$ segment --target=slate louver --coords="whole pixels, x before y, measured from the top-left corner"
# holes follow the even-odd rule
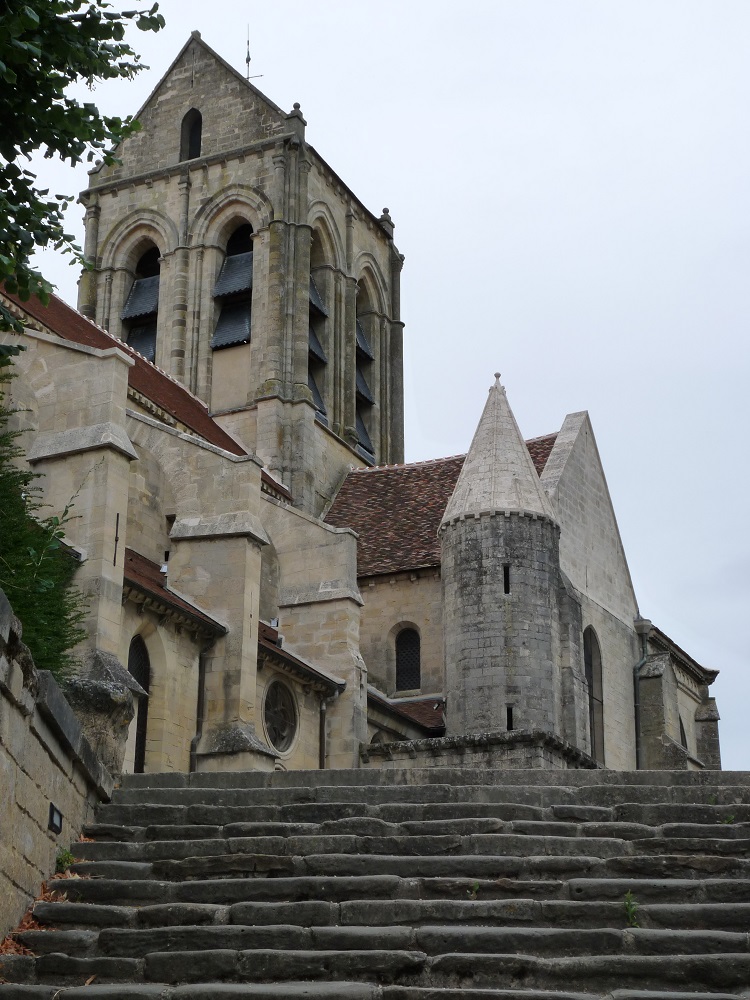
[[[126,341],[129,346],[140,354],[147,360],[154,364],[155,360],[155,353],[157,329],[156,316],[148,322],[133,327],[129,330]]]
[[[363,327],[359,319],[356,322],[356,337],[357,351],[365,356],[369,360],[374,360],[374,355],[368,341]]]
[[[322,364],[327,364],[327,356],[311,324],[309,328],[309,352],[316,360]]]
[[[309,298],[311,306],[320,313],[323,317],[327,317],[328,313],[323,302],[322,298],[311,275],[310,280]]]
[[[212,349],[228,347],[250,342],[251,307],[249,299],[236,302],[227,302],[222,305],[218,322],[210,345]]]
[[[135,279],[121,316],[122,320],[128,320],[157,314],[159,295],[159,274],[148,277]]]
[[[223,264],[213,292],[215,298],[221,298],[250,291],[252,287],[253,271],[253,251],[227,256]]]

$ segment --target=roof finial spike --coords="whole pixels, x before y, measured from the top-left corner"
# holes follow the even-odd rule
[[[496,372],[494,374],[495,382],[493,388],[502,388],[502,386],[500,382],[501,374],[502,373]]]
[[[246,56],[245,60],[246,64],[246,78],[249,82],[250,76],[250,65],[251,61],[250,50],[250,26],[248,22],[247,29],[247,41]]]

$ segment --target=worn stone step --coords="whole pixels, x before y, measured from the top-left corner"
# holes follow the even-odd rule
[[[439,956],[431,962],[425,976],[431,985],[471,986],[477,988],[555,989],[559,987],[593,993],[627,989],[646,990],[658,985],[663,992],[656,995],[669,998],[671,992],[735,992],[739,989],[746,989],[750,980],[750,954],[690,955],[613,955],[546,958],[519,954],[504,955],[458,953]]]
[[[393,899],[421,891],[418,883],[390,875],[366,877],[319,877],[311,876],[267,878],[201,880],[182,882],[147,880],[77,879],[73,887],[69,880],[50,880],[48,884],[51,889],[67,893],[69,899],[86,902],[137,905],[161,904],[175,902],[227,905],[239,902],[272,900],[287,901],[312,900],[337,901],[348,899]],[[461,885],[468,887],[471,883],[466,879]]]
[[[625,854],[602,858],[572,853],[567,855],[454,854],[432,855],[345,854],[273,855],[245,854],[238,852],[219,855],[189,857],[182,860],[158,860],[150,863],[109,861],[76,863],[71,869],[78,874],[99,879],[177,881],[217,878],[245,878],[253,876],[345,876],[394,875],[404,877],[437,877],[553,879],[594,878],[688,878],[717,877],[746,879],[750,874],[750,859],[696,854],[673,855],[647,854]]]
[[[580,855],[610,857],[652,850],[661,854],[696,853],[700,842],[654,838],[638,841],[621,840],[613,837],[587,838],[556,836],[537,836],[508,833],[478,833],[469,835],[375,836],[359,836],[346,834],[276,837],[232,837],[208,840],[177,840],[134,843],[94,842],[75,843],[70,847],[77,859],[142,862],[238,854],[276,856],[306,856],[319,854],[388,855],[399,856],[472,855],[524,856],[529,855]],[[744,858],[750,851],[750,842],[733,840],[706,841],[706,852]]]
[[[360,981],[393,982],[396,978],[421,975],[428,957],[420,952],[388,950],[303,951],[299,950],[253,950],[237,951],[226,949],[211,951],[149,954],[144,960],[144,977],[148,980],[169,983],[202,982],[218,979],[230,979],[254,982],[308,979],[315,980],[350,978]]]
[[[671,803],[645,805],[622,801],[606,805],[587,805],[554,801],[548,805],[526,802],[481,801],[393,802],[331,802],[307,801],[283,805],[264,805],[252,802],[242,805],[192,804],[170,805],[136,802],[129,804],[107,803],[97,810],[97,827],[142,827],[172,825],[200,825],[214,827],[234,822],[297,823],[321,823],[349,818],[357,821],[366,816],[393,823],[490,818],[506,821],[543,821],[575,818],[582,822],[609,822],[636,823],[649,828],[674,823],[726,826],[738,825],[750,821],[750,805],[733,803],[727,805]]]
[[[693,787],[732,785],[750,785],[748,771],[624,771],[580,769],[576,770],[516,769],[509,770],[465,768],[451,766],[380,769],[299,770],[282,772],[202,772],[188,774],[175,772],[130,774],[121,775],[119,782],[120,786],[130,788],[163,787],[207,787],[211,788],[242,787],[274,787],[356,785],[365,787],[374,786],[448,784],[486,784],[568,786],[595,785],[631,786],[636,785],[661,785],[667,788],[682,785]]]
[[[287,982],[279,984],[267,983],[230,983],[208,982],[185,986],[169,986],[165,984],[113,984],[99,985],[95,983],[81,987],[66,987],[63,992],[56,986],[0,984],[0,997],[4,1000],[55,1000],[59,997],[65,1000],[214,1000],[314,1000],[379,1000],[382,990],[373,984],[350,982]],[[525,1000],[545,1000],[541,995]],[[556,1000],[568,1000],[559,996]]]
[[[604,902],[520,897],[509,899],[482,898],[487,892],[479,882],[462,888],[465,898],[425,899],[366,899],[331,902],[319,899],[293,902],[256,901],[226,905],[202,903],[169,903],[138,907],[128,907],[70,903],[36,903],[33,914],[40,923],[54,927],[92,929],[111,927],[161,928],[170,926],[241,924],[261,926],[289,924],[303,927],[326,926],[374,926],[447,924],[524,925],[575,928],[625,927],[627,921],[623,893],[616,899]],[[647,903],[635,892],[632,897],[637,907],[637,922],[642,928],[698,930],[706,928],[750,933],[750,903]]]
[[[225,950],[336,951],[342,950],[381,951],[419,951],[432,956],[458,951],[475,953],[567,956],[576,955],[630,954],[649,955],[744,953],[748,951],[748,934],[726,931],[649,929],[640,927],[612,928],[585,928],[481,926],[466,926],[453,923],[439,926],[373,926],[225,925],[154,927],[147,929],[104,928],[100,931],[25,931],[16,938],[38,956],[62,954],[80,959],[101,956],[116,958],[145,958],[155,952],[192,952]],[[620,923],[625,923],[624,909]]]
[[[747,784],[714,786],[633,784],[626,787],[601,783],[575,787],[564,785],[456,784],[437,784],[425,785],[364,786],[360,785],[305,786],[252,788],[242,787],[120,788],[113,793],[113,802],[118,805],[158,804],[164,806],[210,804],[225,807],[248,805],[285,805],[310,802],[360,804],[454,802],[500,802],[547,806],[569,804],[620,806],[624,803],[660,807],[665,804],[680,804],[690,808],[735,807],[745,814],[734,814],[736,819],[747,820],[750,807],[750,788]]]

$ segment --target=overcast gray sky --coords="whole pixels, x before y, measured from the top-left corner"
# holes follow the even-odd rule
[[[299,101],[308,123],[307,138],[373,212],[388,206],[396,224],[396,241],[406,257],[402,286],[406,339],[407,461],[466,451],[495,371],[500,370],[522,432],[529,437],[557,430],[568,411],[590,410],[642,612],[702,663],[723,672],[714,686],[721,712],[724,767],[750,768],[748,638],[750,595],[747,450],[749,415],[750,134],[747,125],[750,90],[750,4],[743,0],[395,0],[275,0],[272,4],[234,0],[161,0],[168,28],[157,36],[132,34],[150,69],[135,82],[98,87],[93,98],[111,114],[135,113],[195,27],[212,47],[243,72],[248,20],[255,84],[284,109]],[[42,266],[65,298],[74,303],[76,274],[45,255]],[[57,190],[81,190],[87,176],[44,163],[44,177]],[[81,233],[77,212],[70,222]]]

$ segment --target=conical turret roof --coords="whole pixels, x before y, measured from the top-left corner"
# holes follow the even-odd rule
[[[459,517],[498,511],[507,511],[547,517],[557,523],[552,503],[542,487],[528,450],[507,400],[505,389],[495,374],[496,381],[489,391],[489,396],[459,477],[442,519],[441,526]]]

